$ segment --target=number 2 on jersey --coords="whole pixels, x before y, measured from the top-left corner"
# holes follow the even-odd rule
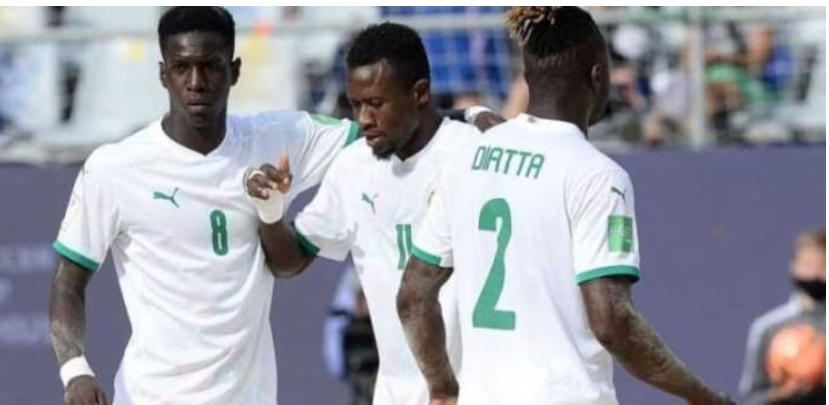
[[[473,326],[477,328],[484,328],[502,330],[514,330],[516,322],[515,312],[496,309],[497,304],[503,291],[506,273],[505,262],[505,252],[511,237],[511,210],[505,199],[494,199],[487,202],[483,207],[479,216],[479,230],[497,232],[497,246],[492,265],[480,295],[476,303],[473,314]],[[498,229],[498,219],[500,219],[500,229]]]
[[[227,219],[223,211],[219,210],[213,210],[210,215],[210,219],[212,231],[212,244],[214,253],[219,256],[223,256],[227,254],[229,249],[228,244]]]

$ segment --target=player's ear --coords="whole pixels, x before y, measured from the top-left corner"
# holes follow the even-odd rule
[[[237,57],[231,64],[231,72],[232,76],[231,79],[231,83],[232,85],[236,85],[240,77],[241,71],[241,67],[242,63],[241,58]]]
[[[591,90],[594,94],[598,94],[601,86],[600,80],[601,74],[601,67],[599,64],[591,65],[590,74],[590,86]]]
[[[163,87],[166,89],[168,88],[167,73],[166,66],[164,62],[160,60],[158,64],[159,68],[159,79]]]
[[[425,107],[429,105],[431,101],[430,81],[427,79],[421,79],[416,81],[413,87],[413,96],[415,100],[416,105],[420,107]]]
[[[608,107],[608,101],[610,85],[610,76],[608,64],[598,63],[591,66],[589,85],[591,92],[591,97],[592,101],[591,109],[590,126],[596,123],[606,114]]]
[[[601,63],[597,63],[591,67],[590,76],[590,86],[593,94],[598,95],[604,94],[609,86],[609,72],[608,67]]]

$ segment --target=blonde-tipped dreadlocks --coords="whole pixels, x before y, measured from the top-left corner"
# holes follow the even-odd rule
[[[570,6],[518,6],[513,8],[507,13],[506,20],[507,26],[512,36],[518,40],[524,50],[527,61],[540,67],[547,67],[570,61],[576,52],[568,52],[580,45],[597,40],[603,40],[599,30],[589,13],[578,7]]]

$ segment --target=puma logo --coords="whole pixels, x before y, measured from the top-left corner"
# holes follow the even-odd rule
[[[179,206],[175,198],[176,194],[179,190],[180,189],[176,188],[175,189],[171,195],[167,195],[159,191],[155,191],[153,194],[153,199],[156,200],[166,200],[170,202],[177,208],[179,208]]]
[[[375,203],[375,201],[378,195],[376,194],[371,198],[369,198],[367,194],[363,193],[362,194],[362,201],[367,203],[370,206],[373,213],[376,214]]]

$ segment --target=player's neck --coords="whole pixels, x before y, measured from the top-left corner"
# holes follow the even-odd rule
[[[565,86],[554,91],[540,91],[534,92],[532,87],[530,87],[530,99],[528,104],[527,113],[542,119],[557,120],[571,123],[577,126],[586,136],[589,126],[589,115],[586,107],[587,103],[583,96],[579,96],[579,92],[574,89],[564,88],[572,86]]]
[[[404,161],[419,152],[428,145],[442,123],[442,117],[435,108],[429,108],[424,114],[420,124],[408,144],[395,153],[400,160]]]
[[[180,145],[204,155],[208,154],[217,148],[222,142],[224,138],[226,130],[226,114],[221,114],[213,124],[205,127],[194,127],[187,122],[186,118],[179,115],[171,114],[167,114],[162,120],[162,127],[165,133],[173,140]]]
[[[576,126],[586,135],[589,126],[587,117],[580,109],[572,107],[566,104],[552,103],[541,103],[535,104],[531,103],[527,109],[527,114],[540,118],[545,119],[561,121],[571,123]]]

